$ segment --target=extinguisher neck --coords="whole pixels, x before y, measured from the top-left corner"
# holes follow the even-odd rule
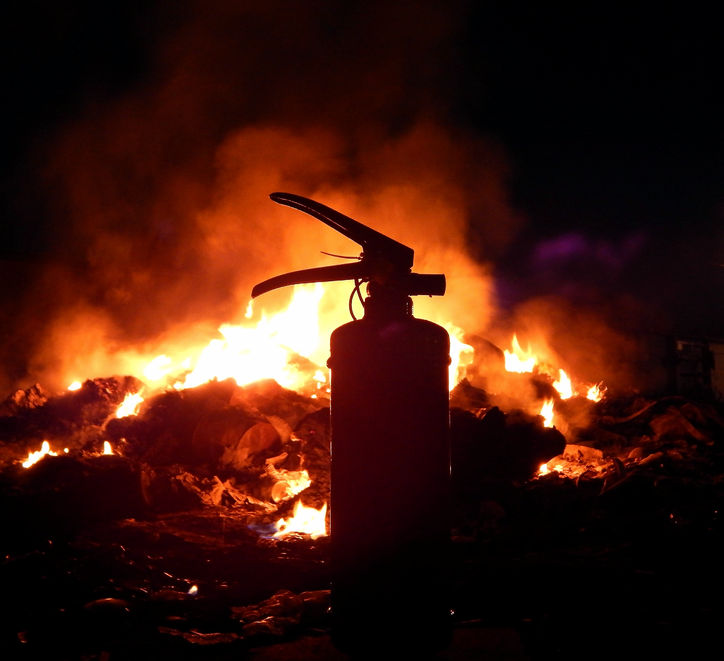
[[[412,298],[396,289],[378,286],[373,287],[371,282],[368,290],[370,295],[364,300],[365,319],[376,320],[391,320],[404,318],[408,318],[412,316]]]

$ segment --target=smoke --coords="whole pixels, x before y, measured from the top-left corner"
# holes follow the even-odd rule
[[[133,369],[135,360],[163,349],[167,343],[200,342],[224,321],[240,321],[253,283],[287,270],[331,263],[319,250],[355,255],[360,248],[309,217],[270,202],[267,195],[278,189],[313,197],[415,248],[417,272],[446,272],[449,295],[432,303],[420,301],[419,313],[469,328],[485,328],[492,311],[492,286],[485,267],[471,257],[470,218],[486,218],[475,234],[491,247],[505,244],[520,223],[506,202],[507,166],[501,148],[492,141],[457,132],[446,119],[457,64],[456,41],[465,21],[465,3],[443,7],[438,3],[308,3],[292,8],[282,1],[253,7],[250,3],[216,2],[157,8],[155,45],[143,76],[113,97],[90,102],[72,122],[64,123],[36,155],[42,168],[42,184],[51,202],[53,248],[26,284],[26,294],[14,320],[15,361],[23,366],[21,381],[38,380],[51,387],[64,387],[68,380]],[[280,294],[264,304],[273,305],[287,294]]]
[[[151,357],[174,349],[202,347],[221,324],[242,322],[252,284],[286,271],[336,262],[318,251],[356,255],[359,247],[310,217],[269,201],[270,192],[285,191],[314,198],[414,248],[416,272],[446,273],[449,290],[444,298],[415,300],[415,315],[483,335],[506,347],[516,322],[539,332],[541,346],[556,338],[593,381],[602,378],[607,346],[627,346],[595,316],[562,303],[554,315],[541,303],[525,305],[502,325],[489,262],[502,254],[525,222],[508,201],[510,166],[503,148],[493,139],[461,128],[454,119],[453,100],[459,93],[468,2],[323,2],[302,3],[191,2],[161,3],[145,16],[144,35],[151,47],[141,74],[108,96],[88,90],[82,112],[61,125],[35,154],[41,187],[48,199],[51,250],[28,273],[4,339],[6,372],[1,385],[27,385],[35,380],[58,390],[73,380],[116,373],[138,373]],[[322,333],[347,320],[348,283],[325,294]],[[621,253],[612,253],[609,246],[572,240],[573,249],[604,262],[626,259],[639,248],[634,237]],[[533,261],[544,272],[570,245],[543,245]],[[266,294],[255,306],[273,311],[286,303],[289,291]],[[566,313],[586,321],[565,324]],[[584,356],[579,346],[596,349]]]

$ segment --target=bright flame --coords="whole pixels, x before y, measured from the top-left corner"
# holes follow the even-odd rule
[[[504,350],[505,364],[506,371],[510,372],[523,373],[532,372],[537,362],[536,356],[530,351],[530,345],[525,352],[520,346],[516,334],[514,334],[511,343],[512,351]]]
[[[281,538],[289,534],[298,533],[309,534],[313,540],[327,535],[326,526],[326,521],[327,503],[324,504],[320,510],[310,507],[305,507],[300,500],[295,504],[293,515],[290,519],[279,519],[276,524],[277,531],[273,536],[277,538]]]
[[[57,456],[56,452],[51,451],[48,440],[44,440],[41,445],[41,449],[37,451],[33,451],[29,452],[27,459],[21,463],[24,468],[28,468],[36,463],[46,456]]]
[[[573,395],[573,389],[571,380],[563,369],[559,369],[559,379],[553,383],[553,387],[557,390],[562,400],[563,399],[570,399]]]
[[[152,381],[159,381],[168,375],[173,368],[171,358],[164,354],[157,356],[144,368],[143,373],[147,380]]]
[[[105,440],[107,441],[104,441],[103,452],[104,455],[112,455],[113,453],[112,447],[109,441]]]
[[[253,314],[253,299],[250,299],[246,309],[245,315],[243,316],[248,319],[252,318]]]
[[[287,500],[303,491],[311,485],[311,480],[307,470],[289,471],[284,469],[278,470],[269,462],[266,469],[268,474],[277,480],[272,488],[271,495],[272,499],[275,503]]]
[[[234,378],[239,385],[245,385],[264,378],[273,378],[282,386],[293,389],[302,387],[307,379],[293,364],[294,355],[308,357],[314,353],[320,342],[320,331],[318,317],[318,306],[324,292],[323,286],[318,283],[313,285],[297,285],[292,300],[285,310],[268,318],[264,315],[255,327],[225,324],[218,329],[224,339],[214,339],[203,349],[193,369],[183,380],[173,385],[177,389],[194,387],[214,379]]]
[[[545,401],[541,408],[540,413],[544,420],[544,427],[553,427],[553,414],[554,400],[550,399]]]
[[[588,389],[586,397],[590,400],[594,402],[599,402],[603,399],[606,389],[602,382],[593,385]]]
[[[464,377],[464,368],[471,364],[474,359],[474,348],[462,341],[463,331],[452,324],[444,324],[448,331],[450,339],[450,358],[451,360],[449,368],[449,389],[452,390]]]
[[[145,400],[140,393],[128,393],[116,411],[116,417],[121,418],[137,414],[139,406]]]
[[[82,386],[81,382],[79,381],[73,381],[67,388],[68,391],[75,391],[79,390]]]

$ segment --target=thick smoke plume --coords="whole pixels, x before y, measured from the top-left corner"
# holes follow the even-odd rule
[[[523,223],[508,201],[509,166],[503,149],[494,139],[464,130],[454,121],[451,101],[459,91],[467,3],[373,2],[332,3],[321,1],[300,3],[193,2],[164,4],[145,15],[149,54],[141,75],[112,95],[88,94],[82,113],[60,126],[36,154],[39,187],[48,198],[53,247],[26,277],[22,300],[15,306],[5,341],[4,389],[36,382],[61,390],[72,380],[118,373],[138,373],[151,357],[171,350],[204,346],[223,322],[242,322],[252,284],[282,272],[335,262],[318,251],[356,255],[360,248],[315,220],[269,201],[269,192],[286,191],[314,198],[415,248],[417,272],[445,272],[449,293],[441,299],[417,299],[417,315],[454,325],[507,346],[516,321],[538,331],[548,328],[562,347],[578,346],[580,336],[597,350],[579,359],[597,379],[596,368],[609,366],[602,343],[625,347],[616,334],[587,315],[583,324],[547,323],[552,317],[543,305],[525,305],[513,320],[496,310],[490,258],[501,254]],[[347,319],[347,284],[325,296],[324,334]],[[273,311],[288,300],[290,291],[267,294],[257,305]],[[556,308],[583,317],[564,305]]]
[[[302,4],[289,14],[288,3],[268,3],[262,8],[230,3],[202,3],[156,17],[166,28],[143,77],[111,102],[93,103],[70,125],[62,126],[42,154],[44,185],[51,192],[55,245],[51,255],[29,282],[26,302],[15,319],[27,361],[25,377],[61,389],[69,380],[134,369],[134,361],[164,350],[165,343],[199,342],[212,336],[219,323],[240,321],[253,283],[286,270],[332,262],[319,249],[354,255],[360,249],[313,219],[269,202],[268,193],[279,190],[306,195],[334,207],[416,248],[416,270],[448,274],[449,296],[435,302],[436,316],[466,328],[484,328],[491,312],[491,285],[485,268],[466,255],[469,218],[476,213],[487,219],[478,240],[500,246],[512,235],[517,221],[505,201],[506,164],[496,144],[456,132],[445,121],[447,91],[455,76],[455,39],[464,14],[432,3],[349,3],[343,11],[324,2]],[[262,304],[271,305],[285,297],[280,293]]]

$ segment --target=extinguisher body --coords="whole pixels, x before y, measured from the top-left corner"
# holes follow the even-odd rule
[[[367,309],[365,317],[338,328],[331,336],[331,416],[332,436],[331,511],[331,554],[333,639],[338,647],[351,652],[370,651],[384,644],[389,651],[390,640],[409,652],[417,648],[427,652],[447,646],[450,634],[450,606],[447,594],[450,538],[449,509],[450,454],[449,443],[449,337],[444,328],[406,313],[394,314]]]

